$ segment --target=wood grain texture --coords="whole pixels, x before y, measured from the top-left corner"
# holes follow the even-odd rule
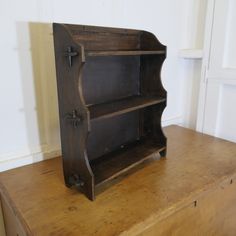
[[[4,197],[2,197],[2,205],[4,216],[4,221],[5,225],[6,236],[26,236],[27,234],[27,229],[24,229],[24,227],[19,220],[19,219],[15,214],[14,209]],[[1,234],[1,236],[5,235],[5,234]]]
[[[132,56],[135,55],[153,55],[166,54],[165,50],[141,50],[131,51],[127,50],[125,51],[87,51],[86,54],[88,56],[111,56],[128,55]]]
[[[139,71],[140,59],[138,56],[128,57],[130,56],[125,57],[121,56],[112,57],[108,56],[109,57],[90,57],[86,58],[86,62],[83,69],[82,84],[82,88],[84,99],[87,105],[92,105],[116,100],[121,98],[128,97],[133,95],[137,95],[140,93],[139,78]]]
[[[102,160],[98,159],[91,163],[91,167],[95,176],[96,181],[95,184],[98,185],[105,182],[110,180],[116,177],[121,173],[128,170],[137,165],[152,157],[155,155],[159,156],[159,152],[166,148],[162,146],[158,147],[153,141],[147,140],[139,140],[126,146],[122,146],[120,150],[116,151],[105,156],[101,158]]]
[[[80,43],[85,47],[85,51],[98,50],[138,50],[140,46],[139,35],[140,31],[136,30],[120,29],[104,27],[88,26],[65,24],[65,26],[71,33],[76,42]]]
[[[31,235],[107,235],[136,235],[146,232],[142,235],[169,235],[187,235],[192,230],[195,234],[189,235],[234,235],[229,232],[236,232],[236,227],[233,219],[236,217],[235,206],[236,197],[235,193],[236,175],[236,144],[176,126],[171,126],[164,129],[165,133],[168,138],[168,147],[167,158],[158,162],[144,163],[143,167],[110,185],[106,191],[101,191],[94,202],[89,201],[84,195],[74,190],[67,189],[64,184],[60,157],[50,160],[4,172],[0,174],[1,184],[1,192],[14,207],[16,216],[24,222],[25,227],[29,228]],[[204,231],[203,227],[207,228],[206,224],[210,226],[219,225],[211,230],[215,234],[201,234],[209,231]],[[194,213],[205,226],[200,227],[194,217]],[[193,227],[184,233],[183,229],[187,227]],[[199,212],[193,211],[203,204]],[[165,227],[162,232],[158,225]],[[174,220],[167,218],[177,216]],[[196,200],[197,206],[192,209]],[[170,224],[165,223],[165,218]],[[228,188],[233,188],[233,192]],[[187,211],[186,214],[181,212]],[[168,224],[170,227],[168,232]]]
[[[227,180],[222,182],[216,187],[210,188],[208,192],[204,194],[200,194],[195,196],[195,200],[185,206],[180,210],[160,220],[158,223],[151,226],[138,235],[141,236],[154,236],[159,235],[164,236],[168,235],[175,236],[197,236],[201,235],[205,236],[234,236],[236,231],[235,221],[236,217],[236,206],[235,202],[236,198],[236,184],[230,184],[231,180]]]
[[[1,198],[0,200],[0,207],[1,205],[0,210],[0,235],[5,236],[6,236],[5,231],[4,221],[3,220],[2,207]]]
[[[130,96],[132,97],[128,97],[111,102],[94,105],[88,106],[88,108],[90,112],[90,118],[93,119],[106,118],[136,110],[143,108],[161,103],[166,101],[166,99],[155,96]]]
[[[83,190],[91,200],[95,198],[93,184],[94,186],[94,177],[89,164],[87,156],[85,151],[86,147],[86,140],[89,128],[88,119],[88,112],[85,106],[83,97],[81,91],[82,76],[81,75],[85,60],[84,55],[83,47],[73,41],[69,32],[66,32],[63,26],[59,24],[53,24],[54,37],[55,59],[56,65],[57,83],[60,124],[60,128],[63,163],[64,180],[67,187],[83,182]],[[86,122],[80,123],[74,127],[70,120],[73,116],[73,112],[78,115],[80,120],[84,120]],[[68,45],[69,45],[70,50],[77,52],[77,56],[71,58],[71,67],[68,58],[65,54],[68,53]]]
[[[91,130],[93,130],[93,134],[88,136],[87,145],[87,151],[90,162],[96,159],[98,160],[109,153],[113,152],[120,149],[122,145],[129,143],[135,140],[139,139],[139,115],[138,111],[133,111],[135,112],[131,112],[118,116],[113,116],[115,117],[105,119],[105,123],[103,119],[96,119],[91,121]],[[107,171],[106,169],[103,171]]]

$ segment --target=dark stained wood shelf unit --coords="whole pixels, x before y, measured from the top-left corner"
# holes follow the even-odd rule
[[[118,176],[154,155],[166,156],[166,139],[161,126],[161,117],[166,105],[167,94],[161,83],[160,73],[163,62],[166,56],[166,47],[160,43],[154,35],[147,31],[126,29],[64,24],[53,23],[53,29],[56,66],[59,110],[64,178],[67,187],[76,186],[84,192],[89,199],[94,200],[96,187]]]
[[[106,103],[93,105],[89,105],[88,108],[90,112],[90,117],[91,119],[95,119],[108,118],[116,115],[120,115],[129,112],[133,111],[150,106],[161,103],[166,101],[166,99],[164,98],[160,98],[153,96],[131,96],[133,97],[129,97]]]
[[[86,55],[89,56],[114,56],[131,55],[129,56],[136,55],[158,55],[162,54],[165,55],[166,51],[164,50],[143,50],[137,51],[139,50],[134,51],[130,51],[126,50],[127,51],[123,50],[125,51],[90,51],[86,52]]]

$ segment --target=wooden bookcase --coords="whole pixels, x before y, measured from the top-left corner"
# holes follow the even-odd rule
[[[123,29],[54,23],[53,26],[57,79],[63,163],[65,182],[68,187],[75,186],[79,187],[91,200],[95,200],[95,187],[118,176],[129,169],[149,158],[155,153],[159,152],[162,157],[166,155],[166,138],[162,131],[161,124],[161,116],[166,104],[166,92],[161,83],[160,74],[162,64],[166,56],[166,47],[159,42],[154,35],[149,32],[137,30]]]

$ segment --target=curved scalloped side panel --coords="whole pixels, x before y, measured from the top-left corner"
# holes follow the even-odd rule
[[[94,198],[94,178],[88,159],[86,152],[86,141],[89,130],[89,122],[88,111],[85,105],[81,85],[81,76],[84,63],[84,52],[83,47],[75,42],[72,38],[66,27],[60,24],[53,24],[54,35],[54,41],[57,72],[57,79],[60,117],[61,138],[63,161],[63,166],[65,181],[68,186],[75,185],[80,185],[92,201]],[[73,55],[69,62],[69,55],[68,48],[70,48],[70,52]],[[73,122],[77,118],[77,123]]]

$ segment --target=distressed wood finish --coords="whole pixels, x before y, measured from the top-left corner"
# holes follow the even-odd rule
[[[110,180],[149,158],[151,154],[159,152],[161,156],[166,156],[166,140],[161,127],[161,116],[166,104],[166,92],[161,83],[160,74],[162,64],[166,56],[166,47],[159,42],[154,35],[146,31],[89,26],[62,24],[53,24],[57,79],[59,105],[64,178],[67,187],[76,186],[86,194],[89,199],[94,200],[96,187]]]
[[[142,168],[136,168],[135,172],[131,170],[126,177],[107,182],[107,186],[100,186],[96,201],[92,202],[87,200],[85,196],[74,189],[70,190],[64,187],[61,162],[61,157],[4,172],[0,174],[1,186],[1,195],[8,204],[13,209],[14,215],[23,227],[27,235],[76,235],[99,235],[103,236],[118,235],[175,235],[179,236],[188,235],[235,235],[236,229],[235,221],[236,215],[236,144],[176,126],[171,126],[164,129],[168,140],[168,151],[166,160],[146,162],[142,164]]]

